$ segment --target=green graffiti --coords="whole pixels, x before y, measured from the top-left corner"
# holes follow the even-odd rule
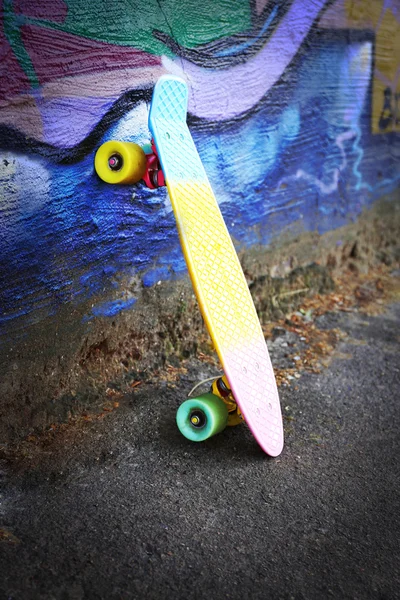
[[[89,38],[106,41],[113,44],[134,46],[151,53],[160,54],[165,53],[165,47],[153,37],[152,32],[157,29],[172,36],[179,44],[188,47],[194,47],[221,37],[242,31],[250,26],[250,10],[249,3],[242,0],[233,0],[228,3],[224,0],[207,0],[201,3],[196,0],[186,0],[177,2],[176,0],[117,0],[111,3],[105,0],[94,3],[83,3],[79,0],[66,0],[68,12],[64,27],[70,32]]]
[[[224,0],[205,0],[201,3],[196,0],[113,0],[100,0],[84,3],[79,0],[65,0],[68,10],[66,20],[61,24],[39,19],[25,18],[24,22],[62,31],[98,41],[124,46],[131,46],[143,51],[158,55],[171,53],[161,42],[154,38],[153,33],[155,29],[170,35],[182,46],[190,48],[249,29],[251,25],[251,11],[249,3],[242,0],[232,0],[228,3]],[[12,5],[12,0],[6,0],[7,4]]]

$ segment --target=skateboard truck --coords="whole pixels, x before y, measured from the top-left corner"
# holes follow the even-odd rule
[[[160,163],[156,148],[153,139],[151,141],[151,148],[152,152],[146,155],[146,170],[144,175],[142,178],[146,185],[151,189],[156,189],[162,187],[166,185],[164,175]]]
[[[243,417],[241,413],[240,409],[233,395],[232,391],[229,387],[228,381],[225,376],[220,377],[213,382],[211,388],[211,393],[221,398],[225,404],[227,408],[228,412],[228,419],[227,426],[234,426],[239,424],[243,422]]]

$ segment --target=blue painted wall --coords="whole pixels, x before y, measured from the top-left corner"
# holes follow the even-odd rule
[[[378,198],[399,185],[400,125],[398,56],[387,40],[399,31],[400,2],[376,2],[368,13],[368,3],[311,1],[203,2],[201,11],[194,2],[167,2],[167,12],[161,16],[156,4],[146,3],[137,14],[122,1],[114,3],[115,13],[131,17],[131,31],[115,21],[113,28],[105,18],[108,3],[96,2],[97,12],[87,7],[87,23],[78,17],[78,0],[48,2],[43,9],[28,2],[4,0],[1,37],[4,73],[0,109],[0,307],[0,345],[30,335],[30,327],[41,322],[56,322],[62,307],[90,306],[76,318],[89,325],[99,317],[111,318],[136,304],[138,285],[151,286],[158,281],[179,276],[186,271],[166,190],[152,191],[142,186],[109,186],[98,179],[93,168],[94,152],[103,141],[114,138],[148,144],[147,116],[152,87],[162,72],[180,73],[190,86],[189,124],[232,236],[241,245],[266,244],[293,225],[322,233],[352,221]],[[138,14],[147,25],[138,26]]]

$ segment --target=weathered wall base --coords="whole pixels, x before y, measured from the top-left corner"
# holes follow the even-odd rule
[[[181,360],[200,352],[213,353],[189,281],[185,280],[161,282],[156,286],[139,290],[139,299],[134,309],[120,314],[114,319],[99,319],[89,328],[81,321],[87,307],[74,310],[67,306],[58,314],[56,326],[53,322],[37,324],[34,336],[31,326],[29,339],[7,349],[6,360],[1,366],[0,443],[19,439],[35,429],[41,429],[52,423],[66,420],[72,415],[103,405],[107,399],[106,388],[128,390],[134,381],[155,377],[170,364],[177,366]],[[332,275],[345,269],[367,271],[370,267],[382,262],[395,267],[400,258],[399,236],[400,228],[400,193],[396,193],[378,203],[355,223],[320,236],[316,233],[301,233],[282,236],[268,248],[254,248],[240,252],[240,256],[258,311],[263,321],[281,316],[308,294],[331,290],[333,285]],[[299,293],[286,293],[302,289]]]

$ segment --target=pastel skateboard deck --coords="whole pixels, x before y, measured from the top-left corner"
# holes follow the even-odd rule
[[[247,283],[234,247],[195,145],[186,123],[188,92],[187,84],[178,77],[162,76],[155,86],[149,117],[149,123],[165,179],[176,220],[182,247],[192,282],[202,314],[235,399],[246,422],[262,449],[271,456],[278,456],[283,448],[283,429],[280,403],[272,366],[264,337]]]

